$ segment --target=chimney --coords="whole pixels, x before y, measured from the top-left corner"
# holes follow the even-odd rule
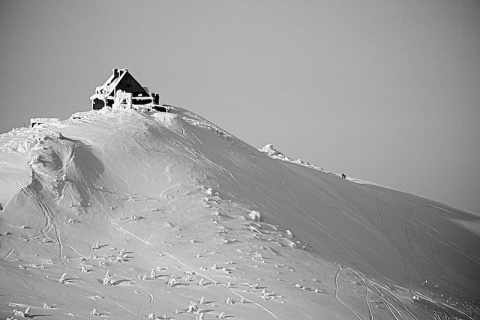
[[[117,78],[119,75],[119,69],[117,68],[113,68],[113,72],[114,78]]]

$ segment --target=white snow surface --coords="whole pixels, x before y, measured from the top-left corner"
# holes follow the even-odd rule
[[[71,119],[29,128],[20,128],[0,136],[0,318],[8,318],[29,308],[29,316],[41,319],[88,319],[95,317],[114,319],[362,319],[480,319],[480,216],[420,197],[352,179],[344,179],[300,160],[293,161],[269,145],[259,151],[194,113],[178,107],[170,107],[171,113],[106,109],[75,114]]]

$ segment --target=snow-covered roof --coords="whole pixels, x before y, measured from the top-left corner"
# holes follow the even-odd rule
[[[117,85],[121,80],[128,72],[127,68],[120,69],[114,68],[112,74],[106,81],[103,85],[96,88],[95,92],[96,93],[89,98],[92,100],[98,98],[103,99],[111,94],[114,90]],[[115,70],[119,70],[116,73]]]

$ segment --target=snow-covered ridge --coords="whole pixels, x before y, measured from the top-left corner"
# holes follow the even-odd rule
[[[262,148],[258,150],[262,152],[274,159],[292,163],[313,169],[319,171],[337,176],[338,177],[342,177],[342,174],[326,170],[323,168],[310,163],[301,159],[294,160],[285,155],[281,152],[275,149],[272,144],[267,144]],[[376,183],[356,178],[348,176],[345,176],[345,179],[355,183],[373,185],[377,186],[381,186],[387,188],[387,187]]]
[[[323,168],[316,166],[300,159],[294,160],[286,156],[281,152],[277,150],[273,147],[273,144],[267,144],[262,148],[258,150],[262,152],[274,159],[277,159],[301,165],[317,170],[326,172]]]
[[[479,315],[479,266],[480,216],[418,197],[389,189],[355,184],[303,162],[290,159],[269,145],[259,151],[207,120],[185,109],[170,106],[167,112],[105,109],[74,114],[70,119],[16,130],[0,136],[0,267],[9,277],[0,277],[0,286],[9,290],[0,300],[0,318],[12,317],[13,309],[39,316],[88,318],[94,316],[118,319],[228,319],[403,319],[476,319]]]

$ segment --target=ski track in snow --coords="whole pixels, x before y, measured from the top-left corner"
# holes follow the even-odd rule
[[[408,320],[406,319],[411,319],[415,320],[416,318],[402,301],[388,287],[368,278],[349,268],[347,270],[354,278],[361,279],[361,281],[368,293],[369,285],[373,287],[384,303],[388,307],[390,314],[396,319],[395,313],[399,315],[401,319]],[[393,300],[401,306],[403,310],[397,308],[389,301],[388,297],[392,298]],[[401,315],[404,313],[405,317]],[[372,310],[369,308],[370,312]],[[368,307],[368,301],[367,304]]]
[[[36,200],[37,203],[40,207],[45,220],[45,224],[41,228],[39,233],[20,240],[13,245],[10,249],[0,260],[7,260],[13,253],[18,245],[31,239],[34,239],[42,235],[53,242],[58,243],[58,241],[56,241],[49,236],[48,236],[47,232],[52,228],[51,215],[48,214],[44,205],[40,201]],[[26,195],[34,199],[38,198],[30,192],[29,188],[23,188],[20,192],[24,191]],[[27,208],[34,214],[36,213],[29,207]]]
[[[369,313],[369,320],[374,320],[374,319],[371,308],[370,309],[370,305],[368,299],[368,294],[369,290],[368,286],[365,285],[365,303],[368,309]]]
[[[271,311],[260,304],[256,302],[255,302],[250,299],[254,304],[270,314],[273,317],[278,320],[280,319]],[[236,294],[236,295],[241,297],[242,298],[246,298],[237,292],[233,290],[232,289],[232,293]]]
[[[337,272],[335,274],[335,291],[334,295],[337,301],[343,305],[355,315],[357,319],[362,320],[355,311],[350,308],[349,306],[339,299],[338,295],[339,289],[338,279],[339,275],[342,270],[342,266],[338,266],[339,268]]]

